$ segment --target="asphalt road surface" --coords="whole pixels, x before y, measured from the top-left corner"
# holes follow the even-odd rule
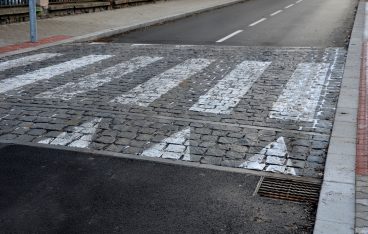
[[[64,151],[3,144],[0,148],[0,193],[2,198],[0,202],[0,228],[2,233],[272,233],[301,233],[310,231],[310,212],[309,205],[279,200],[274,200],[252,195],[261,177],[252,175],[229,173],[218,171],[161,164],[149,162],[105,157],[68,151]]]
[[[307,47],[311,46],[315,47],[343,47],[346,43],[354,18],[354,10],[358,1],[341,0],[250,0],[242,3],[201,14],[184,19],[125,34],[119,35],[109,39],[110,41],[117,42],[167,44],[212,44],[258,46],[296,46]]]

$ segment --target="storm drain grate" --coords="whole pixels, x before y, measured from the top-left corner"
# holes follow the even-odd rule
[[[276,178],[266,177],[262,177],[256,191],[260,196],[272,198],[292,201],[299,202],[306,202],[314,204],[318,203],[320,188],[321,190],[321,184],[317,183],[302,181],[291,180]]]

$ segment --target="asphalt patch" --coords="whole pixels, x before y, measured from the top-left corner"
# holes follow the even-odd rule
[[[310,233],[314,224],[310,222],[313,211],[307,204],[264,198],[253,194],[260,178],[259,176],[165,164],[136,160],[108,157],[71,151],[15,145],[0,145],[0,230],[5,233],[172,233]]]

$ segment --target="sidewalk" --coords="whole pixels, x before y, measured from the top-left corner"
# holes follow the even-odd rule
[[[367,38],[367,5],[364,1],[360,1],[355,20],[348,51],[339,99],[336,111],[336,115],[325,167],[325,172],[324,179],[320,196],[314,233],[325,233],[344,234],[348,233],[367,234],[368,229],[368,125],[367,100],[368,102],[367,89]]]
[[[88,14],[75,15],[38,20],[38,29],[39,43],[26,43],[29,39],[29,23],[27,22],[3,25],[0,25],[0,54],[19,49],[38,46],[62,41],[64,42],[79,41],[103,37],[155,24],[188,16],[197,13],[243,1],[244,0],[169,0],[171,1],[158,2],[154,4],[150,4],[114,10]]]

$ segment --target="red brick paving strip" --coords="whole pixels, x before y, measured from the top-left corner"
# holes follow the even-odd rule
[[[367,66],[368,60],[367,55],[368,43],[364,43],[363,48],[363,56],[361,68],[360,86],[359,93],[359,98],[358,121],[357,140],[357,144],[356,171],[356,175],[368,175],[368,113],[367,102],[368,98],[367,85]]]
[[[33,47],[41,45],[55,42],[71,38],[71,36],[63,35],[56,35],[50,37],[41,39],[36,42],[32,43],[33,42],[26,42],[18,44],[9,45],[4,47],[0,47],[0,53],[10,52],[13,51],[17,50],[22,49]]]

